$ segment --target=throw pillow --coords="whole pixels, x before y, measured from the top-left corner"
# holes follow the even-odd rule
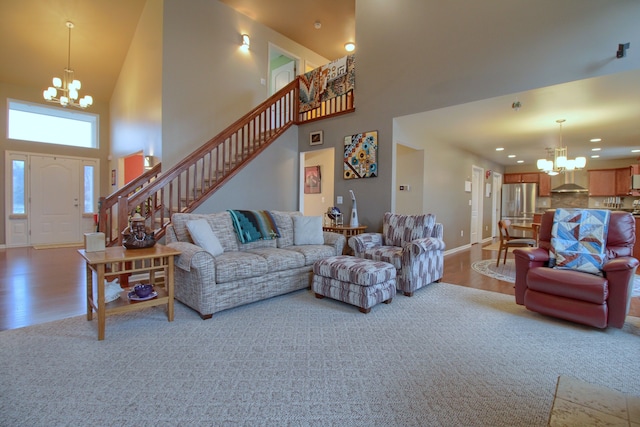
[[[324,240],[322,226],[322,216],[293,216],[294,234],[294,245],[319,245],[324,244]]]
[[[209,224],[205,219],[201,218],[202,219],[191,220],[186,223],[187,228],[194,243],[215,256],[219,255],[224,252],[223,248],[219,240],[213,232]]]
[[[609,210],[583,209],[557,209],[554,215],[551,237],[550,266],[560,269],[568,269],[601,275],[602,266],[606,260],[605,252],[610,214]]]

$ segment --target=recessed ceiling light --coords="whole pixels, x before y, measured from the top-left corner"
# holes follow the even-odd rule
[[[524,160],[517,160],[517,163],[524,163]]]
[[[315,21],[314,24],[314,28],[318,30],[321,29],[322,25],[320,21]]]
[[[595,152],[596,151],[601,151],[601,148],[597,147],[598,148],[593,148],[590,150]]]
[[[591,141],[589,142],[599,142],[603,140],[600,138],[594,138],[589,140]]]
[[[601,156],[597,155],[592,155],[591,158],[598,158]]]
[[[503,147],[499,147],[494,150],[498,151],[504,151],[504,148]]]
[[[513,154],[511,154],[507,156],[509,157],[507,158],[514,158],[517,156]]]
[[[640,152],[640,149],[634,149],[630,151],[633,153],[635,153]]]
[[[356,47],[354,42],[348,42],[346,43],[345,43],[344,47],[347,52],[351,52],[355,50],[355,46]]]

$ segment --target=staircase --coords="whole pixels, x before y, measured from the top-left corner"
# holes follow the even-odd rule
[[[299,114],[299,77],[293,81],[168,170],[161,173],[161,164],[156,166],[108,197],[99,199],[99,209],[98,230],[105,233],[107,247],[122,243],[122,233],[128,225],[129,216],[137,212],[146,218],[146,225],[155,231],[156,240],[162,237],[173,213],[192,211],[262,152],[291,126],[348,113],[355,111],[352,91],[322,103],[315,109]]]

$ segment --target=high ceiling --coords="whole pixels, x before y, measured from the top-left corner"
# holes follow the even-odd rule
[[[280,33],[330,60],[341,58],[346,54],[344,44],[348,42],[355,42],[355,0],[219,0],[252,19]],[[316,29],[314,25],[318,21],[322,28]]]
[[[600,145],[602,159],[637,158],[639,153],[632,153],[631,149],[640,149],[640,70],[613,76],[608,76],[529,91],[401,118],[402,123],[430,140],[456,145],[502,165],[515,165],[518,159],[530,165],[545,154],[545,148],[557,145],[559,137],[558,119],[566,119],[563,128],[563,142],[569,147],[569,157],[584,155],[590,157],[593,146]],[[71,37],[71,63],[83,85],[81,95],[90,94],[102,102],[109,101],[146,0],[5,0],[0,2],[0,81],[17,85],[46,87],[54,76],[60,76],[66,64],[68,31],[64,23],[69,20],[75,24]],[[330,59],[344,56],[344,42],[355,41],[355,0],[219,0],[240,12]],[[640,46],[630,46],[627,56],[640,55]],[[523,105],[518,112],[510,107],[517,100]],[[590,143],[589,138],[602,137],[602,143]],[[597,160],[588,161],[588,167],[597,167]],[[318,31],[314,26],[316,20],[323,24]],[[499,146],[506,148],[501,153],[494,150]],[[615,62],[615,45],[610,55]],[[515,154],[516,158],[508,158],[507,154]]]

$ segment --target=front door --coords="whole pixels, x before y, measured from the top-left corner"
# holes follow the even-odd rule
[[[31,225],[31,244],[44,244],[73,243],[81,241],[81,214],[79,173],[80,169],[80,160],[67,158],[38,156],[31,157]]]

